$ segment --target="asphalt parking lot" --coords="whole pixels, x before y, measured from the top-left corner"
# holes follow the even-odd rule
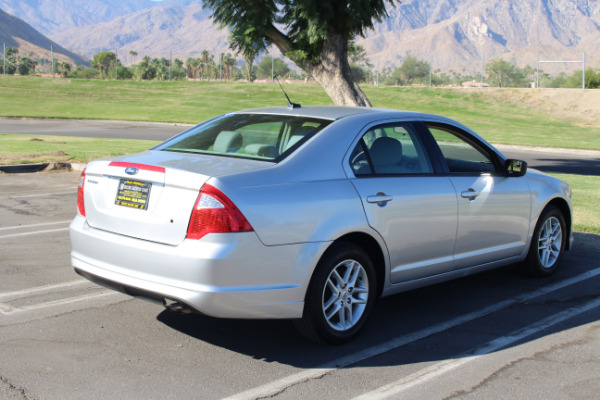
[[[543,280],[528,278],[511,269],[498,270],[382,299],[364,332],[355,342],[335,348],[309,343],[297,334],[289,321],[220,320],[196,315],[183,315],[88,283],[71,270],[68,225],[75,212],[77,173],[0,174],[0,399],[255,399],[271,397],[282,399],[360,398],[459,399],[597,399],[600,388],[600,252],[597,238],[578,234],[576,248],[565,256],[561,272]]]

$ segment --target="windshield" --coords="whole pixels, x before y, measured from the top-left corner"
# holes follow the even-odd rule
[[[232,114],[216,118],[199,125],[177,136],[157,147],[158,150],[166,151],[196,153],[238,157],[278,162],[291,153],[316,133],[328,125],[332,121],[312,118],[280,115],[246,114]]]

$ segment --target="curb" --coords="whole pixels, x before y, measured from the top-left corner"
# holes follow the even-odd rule
[[[0,165],[0,173],[8,174],[21,173],[52,172],[64,171],[65,172],[81,172],[87,164],[81,163],[73,163],[57,162],[55,163],[46,163],[28,164],[6,165]]]
[[[79,122],[96,122],[100,123],[117,124],[127,124],[138,125],[142,126],[147,125],[154,126],[152,125],[161,126],[175,126],[192,127],[198,125],[194,123],[174,122],[159,122],[145,121],[123,120],[114,120],[92,119],[83,119],[79,118],[75,119],[67,118],[56,118],[48,117],[50,118],[30,117],[20,117],[0,116],[0,120],[32,121],[41,120],[60,121],[76,123]]]
[[[514,151],[537,152],[541,152],[557,154],[562,154],[597,157],[600,157],[600,151],[594,150],[575,149],[559,148],[548,147],[528,146],[510,145],[496,144],[492,144],[494,147],[503,152],[512,150]]]

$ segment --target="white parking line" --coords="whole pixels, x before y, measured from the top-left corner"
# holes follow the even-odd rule
[[[62,305],[70,304],[110,296],[124,296],[120,293],[106,289],[106,291],[94,294],[87,294],[78,296],[55,300],[33,305],[21,307],[14,307],[1,303],[0,304],[0,313],[5,315],[37,310]]]
[[[73,189],[69,191],[59,192],[48,192],[36,194],[18,195],[4,195],[4,197],[15,198],[22,198],[39,197],[44,196],[61,195],[68,194],[72,195],[75,194],[75,189]]]
[[[381,344],[363,350],[345,357],[334,360],[316,368],[302,371],[226,398],[230,400],[239,400],[263,398],[274,396],[292,386],[306,381],[324,376],[336,370],[385,353],[395,349],[477,319],[519,303],[553,292],[591,278],[600,275],[600,267],[565,280],[555,283],[521,295],[513,299],[502,301],[484,308],[435,325],[416,332],[395,338]]]
[[[491,341],[472,352],[464,355],[457,359],[447,360],[435,364],[390,384],[386,385],[354,398],[353,400],[379,400],[397,396],[403,392],[416,386],[421,385],[431,380],[473,361],[477,360],[483,356],[501,349],[534,334],[586,312],[594,309],[600,307],[600,298],[599,298],[549,317],[518,330],[511,333],[507,336],[500,337]]]
[[[118,292],[105,289],[104,291],[93,293],[68,297],[20,307],[5,303],[0,303],[0,327],[18,324],[23,324],[28,322],[57,316],[62,314],[94,308],[97,309],[131,300],[131,297]]]
[[[1,239],[18,237],[34,235],[48,233],[59,232],[64,231],[68,231],[69,229],[67,226],[66,228],[62,228],[46,230],[37,231],[21,233],[5,235],[1,235],[0,238]]]
[[[83,279],[56,284],[18,290],[13,291],[0,294],[0,314],[8,315],[29,310],[34,310],[52,306],[66,304],[100,296],[98,293],[67,297],[62,299],[49,301],[28,306],[18,307],[13,306],[7,303],[13,302],[20,299],[51,294],[67,293],[71,295],[71,291],[89,288],[95,288],[98,286]],[[101,295],[113,292],[104,292]]]
[[[18,324],[55,316],[70,312],[92,308],[99,308],[129,300],[131,297],[115,291],[109,290],[83,279],[49,285],[12,291],[0,294],[0,326]],[[29,300],[24,302],[23,298]]]
[[[50,285],[41,286],[37,287],[18,290],[4,293],[0,293],[0,301],[10,301],[24,297],[32,296],[40,294],[45,293],[51,292],[63,289],[70,289],[79,286],[85,285],[94,286],[94,284],[92,284],[88,281],[84,279],[77,280]]]
[[[28,193],[30,194],[23,194],[23,192],[18,192],[0,193],[0,197],[15,197],[13,198],[22,197],[26,197],[45,196],[53,194],[66,194],[73,193],[77,188],[77,186],[68,186],[64,187],[55,187],[50,189],[55,190],[61,192],[48,192],[47,189],[43,189],[29,190]],[[69,190],[68,192],[65,190]]]
[[[0,231],[6,230],[23,229],[34,228],[44,226],[53,225],[68,224],[72,221],[70,220],[63,220],[65,221],[60,221],[44,223],[32,224],[26,225],[22,225],[6,227],[0,227]]]

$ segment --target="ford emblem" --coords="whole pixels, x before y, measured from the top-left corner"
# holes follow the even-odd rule
[[[134,167],[127,167],[125,170],[126,173],[130,175],[134,175],[138,173],[139,172],[138,168]]]

